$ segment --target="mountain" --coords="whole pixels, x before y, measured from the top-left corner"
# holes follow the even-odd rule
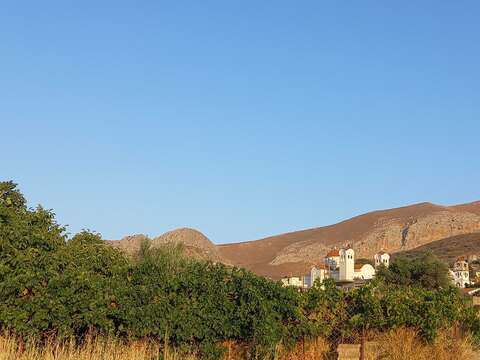
[[[415,257],[426,251],[430,251],[436,255],[442,260],[451,265],[458,257],[472,255],[480,255],[480,232],[475,233],[459,235],[435,241],[419,247],[406,251],[399,252],[394,254],[393,258],[400,256]]]
[[[473,233],[480,230],[480,202],[453,206],[443,206],[430,203],[423,203],[392,209],[370,212],[333,225],[288,233],[257,240],[238,243],[218,245],[219,255],[237,266],[244,267],[264,276],[276,278],[289,274],[301,273],[313,264],[321,263],[326,252],[334,246],[341,246],[348,242],[355,247],[357,258],[372,258],[377,251],[383,250],[391,253],[413,249],[431,242],[457,235]]]
[[[170,231],[151,240],[153,247],[168,243],[183,243],[187,255],[194,257],[246,268],[260,275],[277,279],[285,275],[305,273],[311,265],[322,263],[326,252],[335,246],[341,246],[349,242],[355,249],[357,258],[372,258],[375,253],[381,250],[391,253],[404,252],[408,255],[426,249],[430,249],[449,262],[453,257],[464,255],[465,251],[472,253],[480,252],[480,244],[475,233],[480,231],[480,201],[471,203],[452,206],[443,206],[430,203],[423,203],[397,208],[370,212],[329,226],[315,228],[277,235],[263,239],[238,243],[215,245],[207,237],[197,230],[185,228]],[[130,254],[138,253],[145,236],[140,234],[126,237],[117,241],[108,241],[112,245]]]
[[[189,256],[202,259],[225,263],[229,264],[229,261],[222,258],[216,246],[203,234],[195,229],[185,228],[180,228],[163,234],[157,237],[152,239],[151,243],[152,247],[157,247],[168,243],[183,244],[185,253]],[[134,255],[140,250],[142,242],[148,237],[142,234],[136,234],[138,235],[127,236],[120,240],[112,240],[108,241],[109,244],[122,250],[129,255]]]

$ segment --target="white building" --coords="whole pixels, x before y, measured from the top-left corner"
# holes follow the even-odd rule
[[[374,255],[375,267],[377,267],[383,264],[383,265],[387,267],[389,266],[390,256],[388,253],[381,251],[380,252]]]
[[[289,277],[285,277],[281,279],[283,286],[291,286],[299,288],[306,288],[309,286],[308,285],[305,280],[306,280],[305,277],[301,276],[291,276]]]
[[[469,266],[467,261],[463,258],[458,258],[454,264],[453,269],[449,270],[449,273],[451,277],[453,282],[457,287],[461,288],[465,288],[466,286],[471,284],[469,277]]]
[[[339,266],[339,281],[353,281],[354,277],[354,251],[350,246],[340,249],[339,253],[340,257]]]
[[[329,271],[330,270],[337,270],[339,266],[340,256],[339,250],[335,247],[328,252],[325,258],[325,264]]]
[[[369,280],[373,278],[375,274],[375,269],[372,265],[368,264],[355,264],[354,269],[354,279],[365,280]]]
[[[371,280],[375,275],[375,268],[381,264],[389,266],[390,255],[384,252],[380,252],[374,256],[375,263],[375,267],[369,264],[355,264],[355,251],[349,246],[340,249],[334,248],[328,252],[324,259],[324,264],[322,264],[311,267],[309,272],[302,276],[286,276],[281,280],[284,286],[293,286],[302,289],[311,288],[317,279],[320,283],[329,278],[344,284],[340,285],[345,287],[347,283],[352,283],[356,281]]]
[[[323,282],[325,279],[329,277],[328,271],[325,266],[321,265],[317,267],[315,266],[311,268],[310,274],[309,279],[310,277],[310,282],[309,286],[312,287],[316,280],[319,280],[319,282]]]
[[[283,286],[292,286],[298,288],[304,289],[312,287],[317,279],[322,283],[324,279],[329,278],[328,272],[325,266],[322,264],[320,265],[311,267],[310,272],[302,276],[286,276],[281,279]]]

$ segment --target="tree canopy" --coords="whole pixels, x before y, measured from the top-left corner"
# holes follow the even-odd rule
[[[426,252],[415,258],[400,257],[394,260],[388,268],[382,265],[378,269],[376,277],[384,281],[385,283],[403,286],[415,286],[430,289],[448,288],[451,283],[448,273],[448,266],[431,252]]]
[[[480,323],[473,309],[468,309],[456,289],[448,285],[445,266],[429,254],[417,260],[398,259],[388,268],[381,269],[377,280],[361,288],[345,292],[330,279],[313,287],[304,293],[256,275],[246,270],[214,263],[186,258],[180,248],[174,244],[152,249],[145,240],[138,258],[131,259],[101,239],[101,234],[85,230],[68,240],[64,228],[56,222],[54,213],[41,207],[27,208],[26,201],[13,182],[2,182],[0,186],[0,330],[9,330],[20,336],[44,338],[53,336],[81,338],[88,333],[114,335],[123,338],[150,338],[184,348],[193,348],[205,358],[220,358],[224,340],[232,340],[241,343],[256,357],[272,358],[278,343],[288,346],[305,337],[323,336],[336,339],[366,328],[384,330],[399,326],[415,327],[427,340],[432,340],[439,329],[459,321],[465,324],[472,333],[480,338]]]

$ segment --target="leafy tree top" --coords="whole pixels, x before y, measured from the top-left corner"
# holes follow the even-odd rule
[[[451,283],[448,274],[448,266],[434,255],[432,252],[426,252],[415,258],[399,257],[392,262],[388,268],[382,265],[378,269],[376,277],[388,284],[404,286],[411,286],[422,287],[428,289],[436,289],[449,287]]]
[[[0,183],[0,206],[11,207],[17,209],[26,209],[26,200],[19,190],[17,188],[17,184],[12,181],[4,181]]]

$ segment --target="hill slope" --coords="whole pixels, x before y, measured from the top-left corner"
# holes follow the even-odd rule
[[[394,254],[394,258],[400,256],[415,257],[426,251],[431,251],[441,259],[451,265],[459,256],[480,255],[480,232],[476,232],[476,233],[460,235],[455,236],[435,241],[425,245],[406,251],[399,252]]]
[[[153,238],[151,243],[152,247],[157,247],[168,243],[183,244],[186,254],[192,257],[221,262],[229,263],[229,261],[221,257],[216,246],[202,233],[196,230],[188,228],[180,228],[163,234],[155,238]],[[139,235],[127,236],[120,240],[107,241],[109,244],[122,250],[130,255],[136,254],[140,249],[142,242],[146,239],[146,235],[138,234]]]
[[[480,231],[480,202],[454,206],[442,206],[429,203],[424,203],[398,208],[371,212],[333,225],[278,235],[259,240],[239,243],[218,245],[220,255],[235,265],[244,267],[262,275],[277,278],[287,274],[302,272],[312,264],[321,262],[326,252],[333,246],[340,246],[347,242],[352,243],[357,251],[357,257],[372,257],[377,251],[384,250],[392,253],[412,249],[434,241],[461,234],[466,234]]]

